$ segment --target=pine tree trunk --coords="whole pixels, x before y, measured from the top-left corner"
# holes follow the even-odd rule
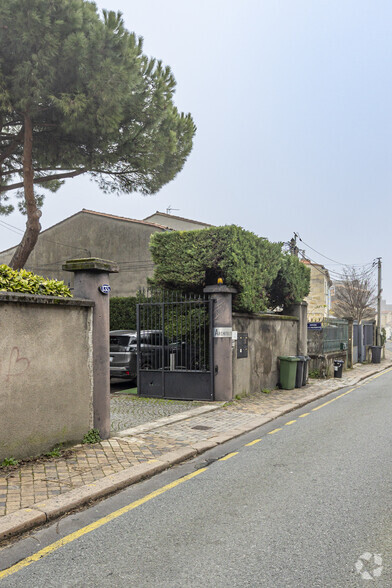
[[[26,229],[22,239],[13,256],[9,266],[15,269],[23,268],[37,241],[41,228],[39,220],[42,213],[37,207],[34,192],[34,173],[32,159],[33,131],[31,118],[27,112],[24,116],[24,137],[23,160],[23,177],[24,193],[27,215]]]

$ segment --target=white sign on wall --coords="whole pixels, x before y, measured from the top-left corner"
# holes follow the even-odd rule
[[[230,338],[232,337],[232,327],[216,327],[214,328],[214,332],[213,334],[214,338],[221,338],[225,337]]]

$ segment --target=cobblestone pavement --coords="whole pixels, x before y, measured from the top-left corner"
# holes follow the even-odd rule
[[[128,437],[115,438],[92,445],[78,445],[61,458],[42,459],[22,463],[18,466],[5,468],[0,471],[0,515],[6,515],[67,492],[144,462],[148,463],[171,451],[186,447],[193,443],[208,440],[223,434],[234,436],[236,431],[259,426],[261,416],[270,419],[295,408],[335,389],[351,385],[368,376],[392,365],[392,353],[387,352],[387,359],[380,364],[358,365],[352,370],[345,372],[343,378],[338,380],[313,380],[305,387],[291,391],[275,390],[268,394],[260,392],[228,404],[213,411]],[[127,397],[114,397],[111,402],[121,416],[116,421],[126,427],[141,423],[132,417],[132,408],[117,408],[123,402],[128,402],[127,407],[135,407],[135,412],[140,409],[143,422],[168,414],[165,410],[174,411],[175,402],[168,409],[164,404],[140,403]],[[193,408],[199,403],[181,403],[181,406],[189,405]],[[141,408],[154,406],[154,413],[148,412],[150,408]]]
[[[150,398],[144,398],[136,396],[115,394],[111,396],[111,428],[112,434],[133,427],[165,417],[180,413],[205,404],[201,402],[187,401],[178,401]]]

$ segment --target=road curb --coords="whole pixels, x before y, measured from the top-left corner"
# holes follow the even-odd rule
[[[17,534],[28,531],[33,528],[46,522],[46,518],[45,514],[32,508],[25,508],[5,516],[0,521],[0,542]]]
[[[258,415],[247,425],[222,433],[204,441],[195,442],[186,447],[165,453],[158,459],[136,465],[58,496],[35,504],[0,518],[0,542],[8,539],[42,525],[85,505],[95,500],[101,499],[138,482],[151,477],[166,470],[175,465],[192,458],[228,441],[250,432],[255,429],[284,415],[347,386],[347,384],[337,383],[336,387],[313,396],[304,398],[298,402],[291,403],[264,415]],[[360,377],[350,385],[355,386],[360,382],[392,367],[392,363],[390,363],[381,369]],[[185,418],[191,418],[203,413],[197,412]],[[216,410],[222,406],[213,406],[211,410]],[[199,411],[197,409],[188,412]]]

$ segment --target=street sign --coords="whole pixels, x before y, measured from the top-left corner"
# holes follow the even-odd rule
[[[214,338],[222,338],[226,337],[228,338],[232,338],[232,327],[215,327],[213,333]]]
[[[308,322],[308,329],[315,330],[321,330],[322,328],[322,323],[320,322]]]

